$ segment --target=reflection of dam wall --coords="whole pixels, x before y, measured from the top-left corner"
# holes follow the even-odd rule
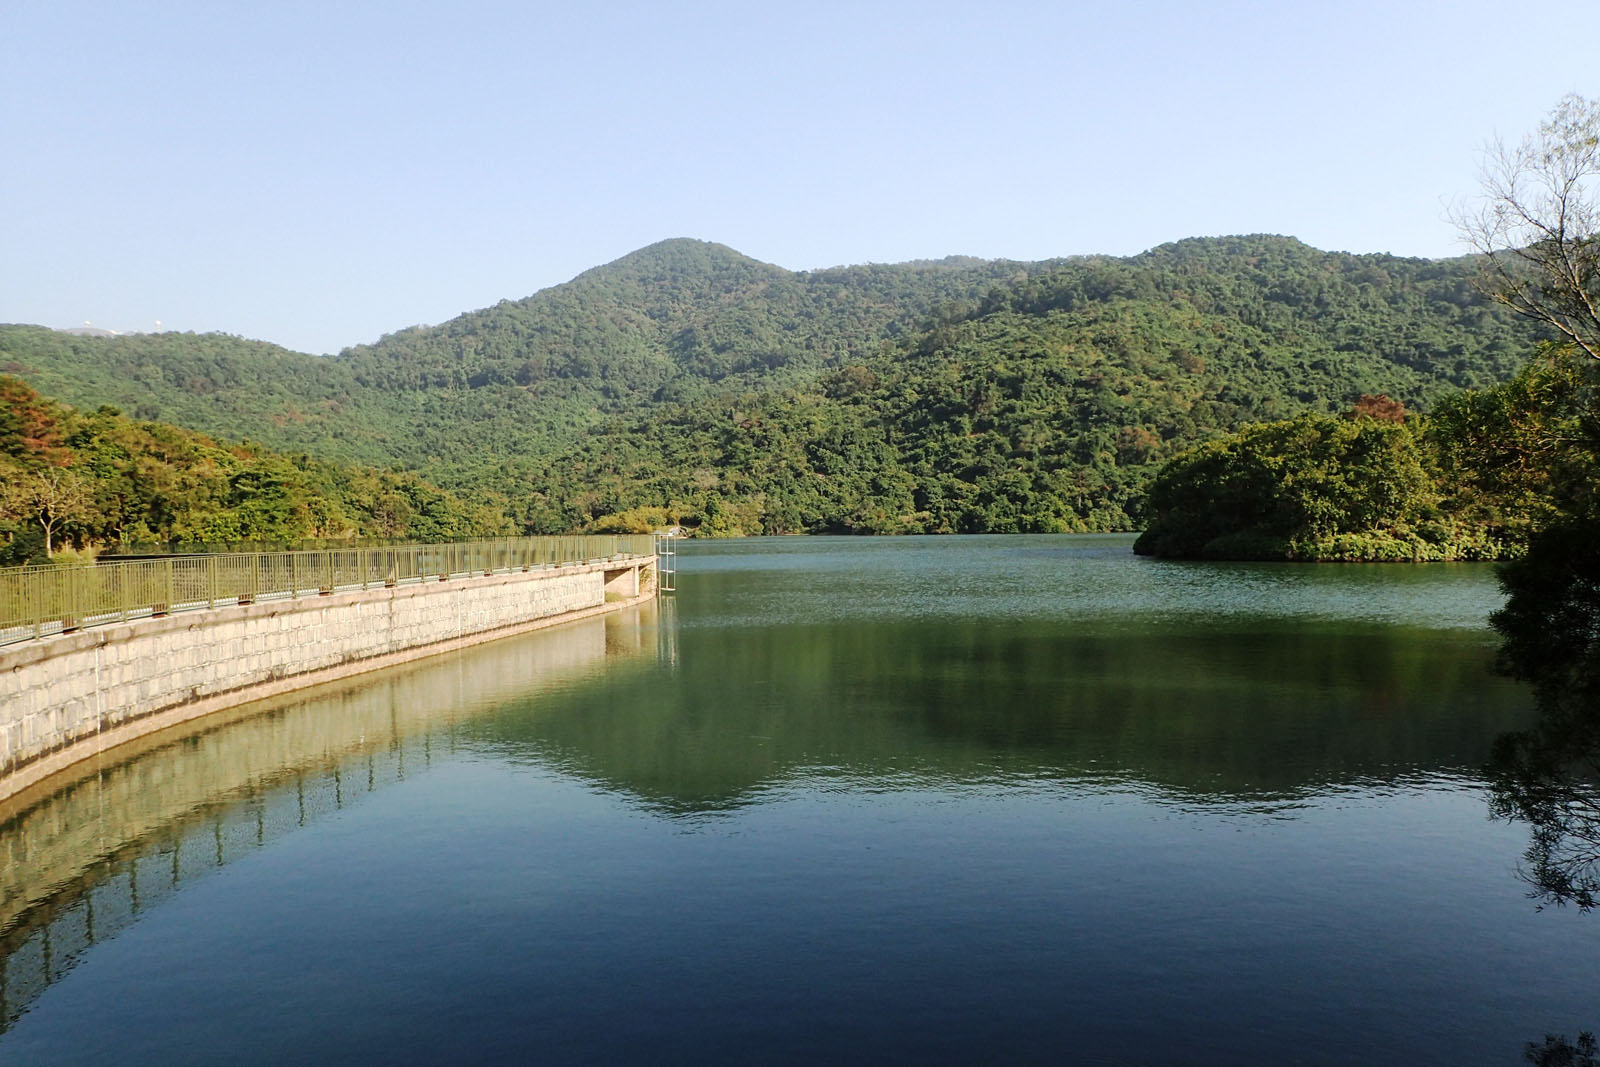
[[[324,815],[340,810],[382,787],[422,772],[455,749],[468,719],[505,701],[577,681],[610,659],[642,658],[656,651],[651,604],[529,637],[490,644],[318,692],[254,703],[196,726],[152,736],[114,754],[123,761],[88,770],[89,777],[18,812],[0,811],[0,1033],[92,944],[107,939],[178,888]]]
[[[199,614],[147,619],[0,649],[0,798],[105,748],[221,708],[561,620],[580,617],[653,595],[653,558],[631,557],[606,562],[233,606]]]

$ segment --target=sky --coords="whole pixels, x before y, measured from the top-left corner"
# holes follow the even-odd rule
[[[1092,253],[1127,255],[1181,237],[1260,232],[1290,234],[1323,249],[1440,257],[1465,251],[1446,215],[1450,203],[1473,193],[1485,143],[1529,133],[1566,92],[1600,95],[1600,70],[1585,57],[1600,33],[1600,2],[1552,0],[1513,18],[1504,2],[1134,2],[549,4],[536,2],[84,3],[77,0],[4,0],[0,23],[0,322],[226,332],[321,354],[539,290],[666,237],[709,239],[794,270],[961,254],[1026,260]]]

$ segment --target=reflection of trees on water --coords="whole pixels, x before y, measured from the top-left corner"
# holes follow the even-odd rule
[[[1534,687],[1538,716],[1532,727],[1499,737],[1491,763],[1490,811],[1497,817],[1526,822],[1531,831],[1522,874],[1539,906],[1572,904],[1586,913],[1600,901],[1600,549],[1589,530],[1573,526],[1550,530],[1536,540],[1526,558],[1503,569],[1501,579],[1509,600],[1492,621],[1502,637],[1501,668]],[[1525,1061],[1544,1067],[1596,1067],[1600,1046],[1591,1032],[1582,1032],[1575,1043],[1558,1034],[1525,1046]]]
[[[1503,669],[1543,690],[1600,692],[1600,545],[1595,542],[1593,529],[1586,524],[1562,526],[1545,531],[1532,545],[1526,557],[1501,569],[1501,585],[1509,596],[1504,607],[1492,620],[1502,639]]]
[[[1600,1049],[1593,1034],[1585,1032],[1581,1034],[1575,1043],[1569,1042],[1564,1035],[1546,1035],[1543,1043],[1529,1043],[1525,1049],[1525,1060],[1539,1067],[1597,1067],[1597,1053]]]
[[[1283,813],[1334,790],[1401,785],[1409,774],[1477,776],[1494,734],[1523,721],[1526,697],[1510,681],[1486,677],[1482,633],[1385,627],[1177,625],[1103,632],[1078,628],[1070,620],[908,619],[683,628],[661,657],[677,666],[670,686],[647,674],[631,675],[534,714],[513,704],[486,720],[485,732],[505,753],[555,766],[668,816],[724,815],[816,778],[831,788],[894,789],[1034,788],[1050,783],[1067,791],[1136,790],[1161,803],[1212,810]]]
[[[1502,736],[1497,743],[1491,768],[1491,810],[1496,816],[1528,822],[1531,832],[1522,873],[1540,904],[1572,904],[1587,912],[1600,898],[1600,791],[1600,723],[1592,698],[1553,693],[1541,696],[1539,720],[1532,729]]]
[[[1502,583],[1509,595],[1506,607],[1492,618],[1503,639],[1501,669],[1534,686],[1538,716],[1533,727],[1500,737],[1491,767],[1491,808],[1495,815],[1528,823],[1532,832],[1523,873],[1541,904],[1573,904],[1587,912],[1600,898],[1600,549],[1585,530],[1553,530],[1535,543],[1527,558],[1502,570]]]

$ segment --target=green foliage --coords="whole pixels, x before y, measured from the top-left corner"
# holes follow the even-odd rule
[[[39,396],[21,382],[0,375],[0,562],[11,564],[42,556],[58,560],[90,558],[97,546],[128,546],[170,541],[217,544],[245,542],[284,544],[309,539],[387,536],[439,541],[513,533],[504,497],[485,496],[476,505],[429,485],[413,474],[355,467],[272,452],[249,442],[227,447],[208,437],[166,424],[129,419],[110,406],[85,415]]]
[[[1148,497],[1152,518],[1135,551],[1173,557],[1358,560],[1516,559],[1544,534],[1558,542],[1561,530],[1600,517],[1600,365],[1571,347],[1548,345],[1511,382],[1445,396],[1429,418],[1394,424],[1390,406],[1368,397],[1349,420],[1312,417],[1253,426],[1173,458],[1154,480]],[[1529,570],[1521,564],[1507,571],[1508,591]],[[1533,554],[1542,559],[1571,553],[1545,548]]]
[[[1550,347],[1516,380],[1452,413],[1466,429],[1455,460],[1469,472],[1472,491],[1482,494],[1502,493],[1520,507],[1531,501],[1536,523],[1526,557],[1502,569],[1501,584],[1508,596],[1505,607],[1491,619],[1503,639],[1502,666],[1514,676],[1567,690],[1583,688],[1585,714],[1593,718],[1600,696],[1600,545],[1594,537],[1600,507],[1600,362],[1574,346]],[[1488,412],[1480,422],[1467,416]]]
[[[635,534],[650,533],[671,528],[679,525],[679,519],[664,507],[629,508],[622,512],[601,517],[589,525],[588,532],[599,534]]]
[[[1446,364],[1452,377],[1493,379],[1509,371],[1517,329],[1474,300],[1461,269],[1383,257],[1328,257],[1280,237],[1186,243],[1165,252],[1160,273],[1112,261],[1059,264],[1012,287],[995,287],[982,303],[939,308],[928,328],[819,374],[807,388],[724,388],[699,401],[657,406],[637,419],[616,419],[551,463],[547,494],[569,504],[546,522],[584,521],[596,500],[610,507],[674,504],[693,522],[715,497],[761,514],[736,526],[748,532],[976,532],[1126,529],[1139,525],[1144,486],[1161,461],[1185,446],[1254,419],[1309,407],[1338,410],[1376,386],[1420,404],[1446,394],[1452,379],[1419,371]],[[1395,275],[1408,283],[1372,314],[1383,324],[1370,332],[1393,342],[1385,355],[1336,350],[1361,320],[1354,310],[1342,319],[1327,310],[1366,301],[1380,284],[1396,289]],[[1283,277],[1310,264],[1333,277],[1303,303],[1319,311],[1311,322],[1284,300]],[[1404,320],[1431,308],[1439,343]],[[1249,296],[1280,270],[1277,302]],[[1277,252],[1286,263],[1262,264],[1263,256]],[[1469,364],[1453,357],[1477,350]]]
[[[979,532],[1135,529],[1148,480],[1168,457],[1250,422],[1347,409],[1361,394],[1381,392],[1421,409],[1456,389],[1509,378],[1535,338],[1528,327],[1474,295],[1470,264],[1319,252],[1287,237],[1255,236],[1178,242],[1126,260],[1095,258],[1026,263],[958,259],[792,273],[703,241],[665,241],[527,298],[472,312],[437,327],[415,327],[323,359],[229,337],[172,334],[84,339],[29,327],[0,327],[0,366],[83,406],[113,403],[210,432],[338,462],[399,465],[473,499],[502,493],[516,525],[527,532],[567,532],[642,508],[665,509],[702,533]],[[385,504],[382,526],[416,502]]]
[[[1600,364],[1571,347],[1546,345],[1516,378],[1498,387],[1448,397],[1430,422],[1442,473],[1456,486],[1457,506],[1484,522],[1521,538],[1568,515],[1600,515],[1600,489],[1594,473],[1600,469]]]
[[[1423,469],[1416,440],[1406,425],[1360,416],[1349,418],[1305,414],[1295,419],[1249,426],[1238,433],[1187,452],[1167,464],[1151,483],[1148,501],[1152,519],[1135,546],[1135,552],[1169,557],[1387,560],[1429,558],[1436,554],[1416,524],[1434,501],[1433,485]]]

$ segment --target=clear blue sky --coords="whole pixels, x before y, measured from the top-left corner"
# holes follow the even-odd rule
[[[543,4],[539,3],[81,3],[74,0],[6,0],[0,21],[0,321],[138,329],[220,330],[320,353],[541,289],[666,236],[707,238],[792,269],[959,254],[1027,259],[1096,252],[1127,254],[1184,236],[1264,231],[1291,234],[1323,248],[1441,257],[1461,251],[1443,213],[1448,200],[1471,192],[1484,141],[1529,131],[1565,92],[1600,93],[1591,47],[1600,37],[1600,2],[1556,0],[1514,17],[1504,2],[1166,3]]]

